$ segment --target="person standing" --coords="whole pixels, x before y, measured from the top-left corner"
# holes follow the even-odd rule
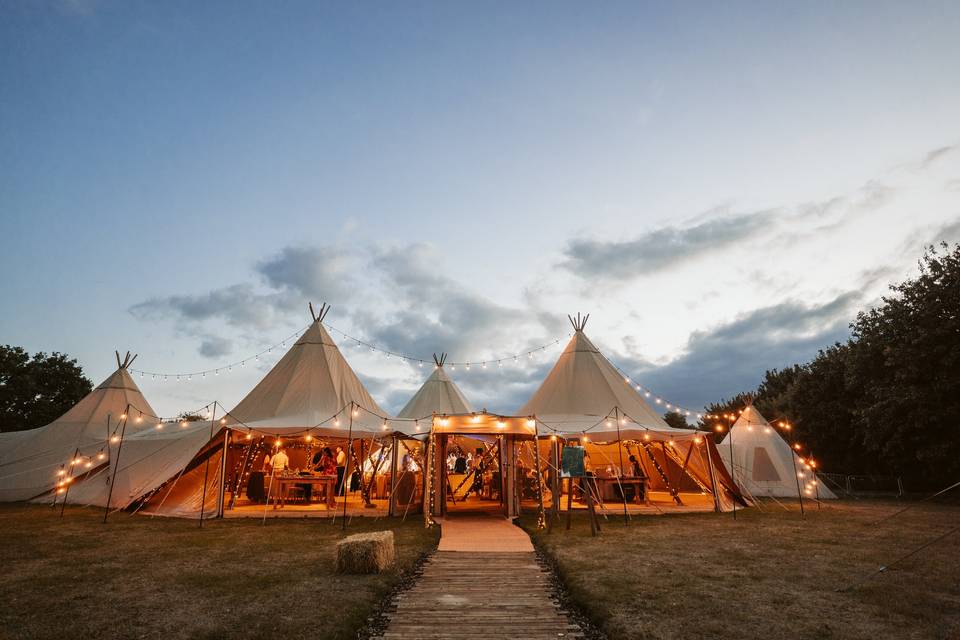
[[[343,448],[338,446],[336,456],[336,467],[337,479],[335,491],[339,496],[344,488],[344,480],[346,468],[346,461],[347,457]]]

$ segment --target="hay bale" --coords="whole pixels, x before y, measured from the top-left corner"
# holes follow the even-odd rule
[[[377,532],[351,535],[338,542],[336,546],[336,573],[361,574],[381,573],[390,567],[395,560],[394,537],[392,530]]]

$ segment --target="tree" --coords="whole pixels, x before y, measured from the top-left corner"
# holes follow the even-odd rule
[[[955,481],[960,474],[960,434],[957,426],[960,413],[960,244],[950,248],[945,242],[939,248],[929,247],[919,262],[919,277],[890,286],[894,294],[883,298],[883,305],[858,315],[852,326],[853,335],[846,379],[855,402],[856,424],[861,446],[882,465],[918,484],[932,487]]]
[[[32,358],[23,348],[4,345],[0,347],[0,431],[16,431],[44,426],[62,415],[92,390],[92,382],[84,376],[76,360],[57,352],[48,355],[42,352],[36,353]]]
[[[672,428],[683,429],[689,429],[691,428],[683,414],[673,411],[668,411],[663,416],[664,421]]]
[[[720,402],[707,405],[703,416],[697,425],[701,429],[719,432],[718,440],[721,440],[732,423],[730,416],[736,417],[751,400],[752,396],[748,393],[741,392],[732,398],[721,400]]]

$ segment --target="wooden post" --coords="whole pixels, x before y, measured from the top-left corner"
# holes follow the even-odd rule
[[[121,428],[120,440],[118,446],[116,459],[114,463],[114,467],[107,498],[103,522],[105,524],[107,520],[109,513],[113,490],[119,466],[120,455],[125,435],[125,429],[127,422],[130,405],[128,404],[124,412],[124,416]]]
[[[572,497],[574,484],[573,483],[574,478],[572,477],[567,478],[568,482],[567,503],[567,507],[566,530],[570,530],[571,526],[572,510]]]
[[[560,476],[561,462],[561,443],[558,437],[554,435],[551,440],[552,472],[551,488],[552,492],[552,505],[555,516],[558,520],[560,516],[561,496],[561,490],[562,484]]]

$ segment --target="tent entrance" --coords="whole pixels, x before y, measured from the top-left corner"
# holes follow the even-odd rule
[[[322,517],[407,515],[421,510],[423,492],[422,459],[422,443],[389,433],[379,437],[357,437],[352,440],[310,434],[290,436],[233,431],[227,443],[226,478],[223,489],[224,517]]]

